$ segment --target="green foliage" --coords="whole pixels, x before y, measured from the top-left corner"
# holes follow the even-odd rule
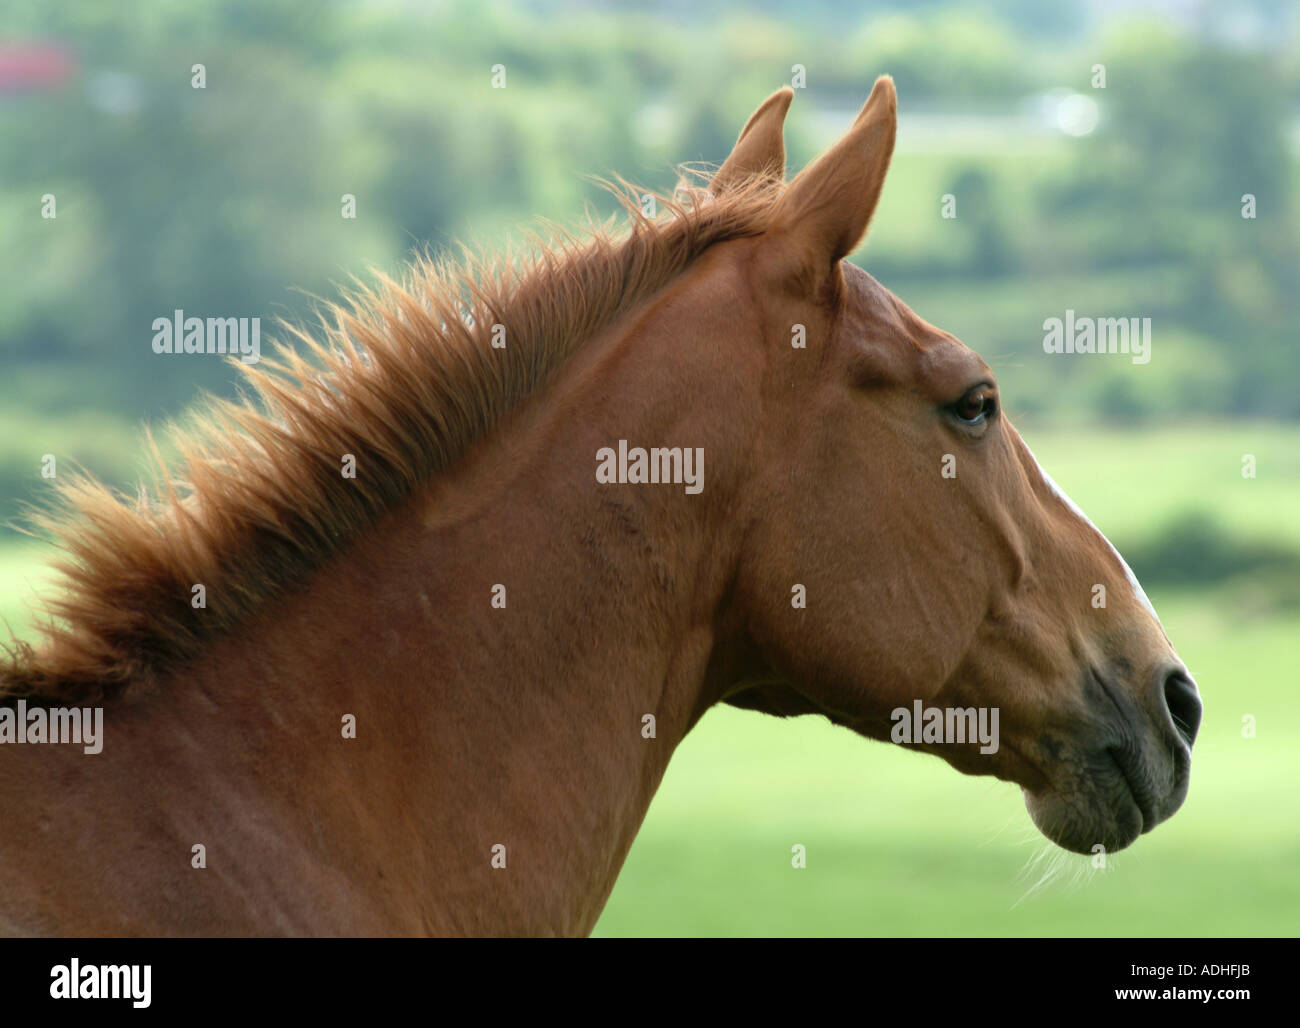
[[[826,0],[795,9],[776,2],[736,9],[621,7],[452,2],[427,9],[405,5],[124,0],[121,4],[25,5],[10,14],[11,39],[65,48],[77,70],[63,87],[7,94],[0,157],[0,347],[0,404],[9,430],[0,446],[0,517],[12,518],[20,501],[40,499],[39,456],[54,451],[126,486],[137,469],[138,437],[127,426],[180,414],[201,389],[230,393],[235,375],[216,358],[168,360],[150,352],[151,321],[178,308],[195,315],[260,316],[269,335],[277,318],[309,318],[313,293],[331,298],[351,276],[398,269],[412,249],[503,245],[538,216],[573,225],[587,204],[600,216],[613,210],[590,176],[617,173],[660,189],[672,187],[676,161],[721,161],[754,105],[802,65],[808,77],[789,118],[786,143],[796,169],[846,126],[878,71],[895,74],[901,94],[900,151],[861,262],[928,319],[966,340],[994,364],[1012,415],[1128,425],[1215,414],[1300,418],[1300,350],[1293,345],[1300,270],[1290,105],[1300,68],[1287,50],[1248,49],[1163,22],[1105,23],[1080,4],[1047,10],[1026,0],[857,6]],[[1152,317],[1153,363],[1044,354],[1042,320],[1070,308],[1083,314]],[[1078,91],[1100,105],[1097,131],[1074,139],[1033,120],[1036,98],[1057,87]],[[58,219],[41,219],[39,197],[56,194]],[[1240,217],[1242,194],[1257,197],[1258,219]],[[207,89],[190,88],[194,63],[206,65]],[[956,196],[957,218],[940,218],[940,197]],[[1106,65],[1106,89],[1090,88],[1091,67]],[[356,196],[356,220],[340,217],[343,194]],[[493,66],[506,67],[507,88],[491,88]]]
[[[1186,510],[1142,546],[1128,548],[1126,558],[1141,581],[1153,585],[1175,584],[1180,585],[1216,583],[1240,576],[1248,576],[1257,583],[1263,577],[1278,577],[1284,584],[1300,580],[1300,551],[1275,542],[1237,538],[1225,528],[1221,519],[1205,510]]]

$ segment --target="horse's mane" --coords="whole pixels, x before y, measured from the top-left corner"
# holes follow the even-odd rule
[[[426,481],[449,467],[526,397],[538,390],[581,344],[677,277],[712,244],[763,231],[771,209],[771,182],[756,179],[717,198],[692,189],[693,203],[639,191],[622,182],[609,187],[630,215],[631,230],[616,234],[608,223],[580,237],[548,228],[524,258],[467,256],[459,263],[420,257],[399,282],[384,276],[321,308],[319,339],[298,326],[287,327],[300,344],[254,366],[237,362],[253,394],[235,402],[208,397],[186,427],[173,427],[181,468],[173,475],[150,438],[155,487],[125,498],[88,475],[59,481],[54,504],[32,517],[38,531],[52,536],[61,551],[59,589],[42,603],[39,645],[15,640],[0,653],[0,698],[106,699],[147,684],[195,659],[206,641],[239,625],[261,606],[295,586]],[[648,220],[640,209],[643,195],[652,195],[668,217]],[[195,583],[206,589],[206,609],[190,606]],[[355,456],[356,478],[341,475],[345,453]],[[495,326],[504,326],[505,348],[492,347]]]

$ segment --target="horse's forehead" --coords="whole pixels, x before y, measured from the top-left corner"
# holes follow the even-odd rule
[[[979,356],[955,337],[918,316],[902,301],[865,271],[845,262],[845,281],[850,294],[848,306],[851,314],[845,326],[846,331],[870,341],[865,350],[859,352],[860,370],[868,371],[864,378],[883,384],[887,382],[904,383],[939,393],[946,393],[969,387],[981,373],[991,378],[992,372]]]
[[[925,353],[945,344],[963,345],[954,336],[921,318],[904,302],[867,272],[855,265],[844,262],[845,278],[859,314],[872,321],[893,327],[900,342],[908,342],[915,350]]]

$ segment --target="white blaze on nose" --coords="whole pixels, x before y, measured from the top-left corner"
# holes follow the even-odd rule
[[[1030,454],[1043,478],[1055,494],[1087,525],[1104,541],[1121,565],[1138,600],[1159,624],[1160,619],[1132,570],[1116,548],[1043,468],[1026,445],[1026,449]]]

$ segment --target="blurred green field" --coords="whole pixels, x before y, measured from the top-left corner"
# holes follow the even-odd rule
[[[680,747],[600,923],[597,935],[1295,935],[1300,929],[1296,782],[1300,782],[1300,727],[1293,715],[1300,609],[1294,601],[1260,594],[1253,581],[1241,578],[1207,589],[1148,589],[1170,636],[1200,683],[1206,706],[1188,801],[1180,813],[1095,873],[1085,858],[1047,852],[1012,785],[959,775],[937,759],[860,739],[815,717],[783,721],[725,707],[711,712]],[[1268,539],[1300,547],[1300,427],[1238,423],[1139,432],[1021,428],[1040,461],[1119,546],[1149,538],[1186,509],[1209,509],[1235,537]],[[26,603],[47,576],[42,543],[10,544],[0,550],[0,613],[22,636],[28,629]],[[1241,478],[1243,453],[1257,456],[1258,478]],[[791,868],[791,846],[807,847],[807,869]],[[1240,724],[1247,713],[1257,720],[1258,738],[1243,739]],[[1037,889],[1044,868],[1055,863],[1060,873]]]

